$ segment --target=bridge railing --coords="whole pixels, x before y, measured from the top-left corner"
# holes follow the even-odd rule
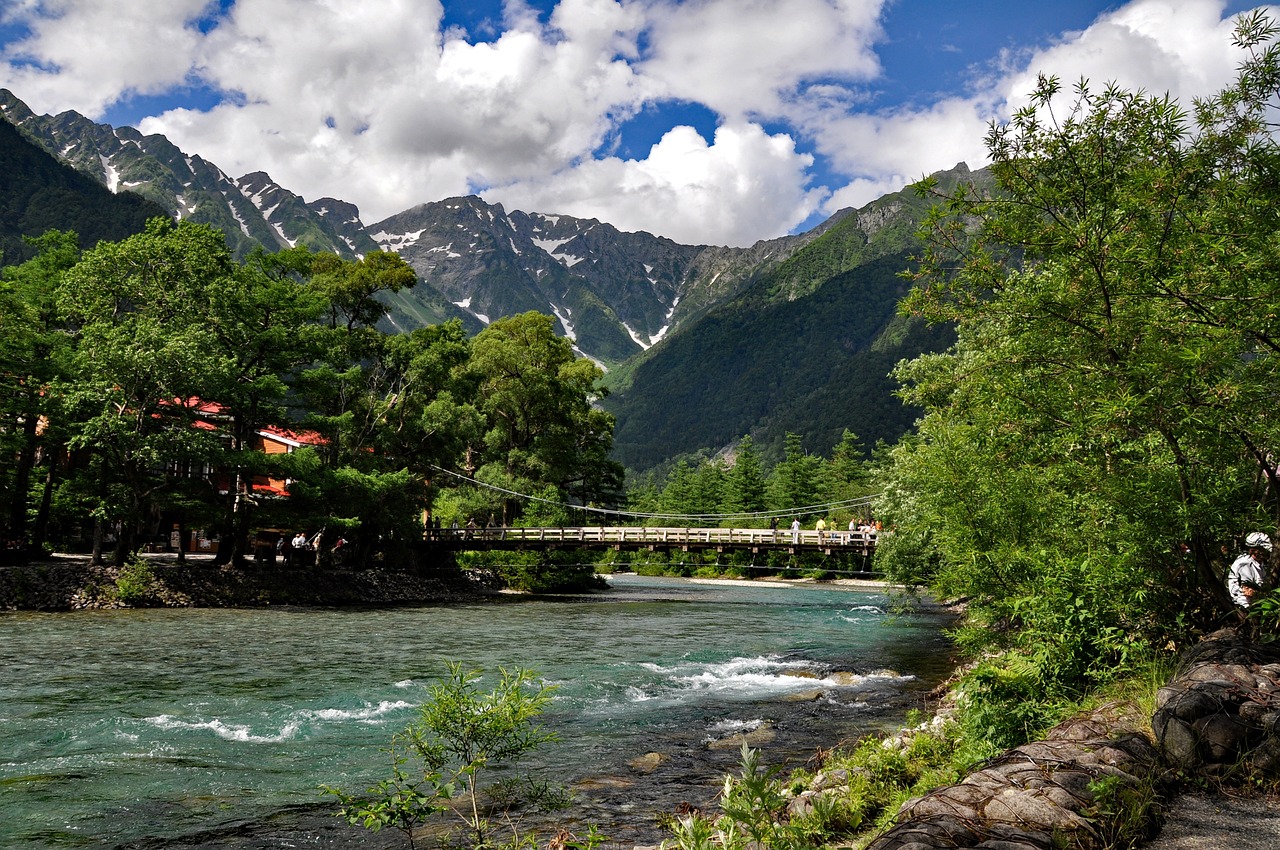
[[[490,527],[471,529],[442,529],[437,532],[442,540],[469,540],[523,542],[565,545],[579,544],[588,545],[628,544],[633,545],[710,545],[743,546],[759,545],[778,546],[794,545],[810,547],[849,547],[863,549],[875,546],[876,531],[831,531],[771,529],[583,526],[579,527]]]

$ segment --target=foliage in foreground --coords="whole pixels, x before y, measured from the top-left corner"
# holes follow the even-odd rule
[[[673,820],[669,845],[684,850],[746,850],[751,847],[766,847],[781,850],[820,847],[868,834],[893,816],[901,802],[923,791],[955,781],[977,760],[993,753],[987,748],[976,749],[962,741],[960,727],[952,721],[923,724],[895,739],[868,737],[848,750],[827,755],[821,774],[840,778],[796,810],[797,794],[808,787],[814,776],[802,770],[786,776],[775,767],[762,767],[759,752],[743,745],[739,775],[726,776],[721,790],[718,817],[696,813]]]
[[[338,817],[377,832],[384,827],[399,829],[415,847],[415,832],[440,816],[454,815],[465,825],[467,843],[473,847],[537,845],[534,837],[521,834],[510,816],[519,803],[550,810],[566,805],[567,792],[518,769],[520,758],[557,739],[535,721],[549,703],[555,687],[539,682],[531,670],[501,670],[498,683],[488,692],[480,691],[481,672],[464,670],[460,663],[450,662],[447,674],[431,686],[419,718],[395,735],[388,750],[390,773],[360,795],[327,785],[323,789],[339,801]],[[509,842],[495,842],[490,814],[502,814],[513,835]],[[591,829],[583,840],[565,835],[563,846],[592,846],[602,839]],[[509,777],[495,783],[483,784],[490,771],[506,771]]]
[[[1055,724],[1106,703],[1130,703],[1148,719],[1155,710],[1156,693],[1172,672],[1167,664],[1138,664],[1128,675],[1081,702],[1068,701],[1046,694],[1025,694],[1027,711],[1004,722],[995,718],[1009,706],[994,697],[982,682],[1008,660],[994,658],[962,675],[953,688],[954,708],[926,720],[911,716],[905,729],[884,737],[874,735],[820,754],[817,771],[798,770],[788,774],[761,765],[760,754],[744,745],[739,773],[725,777],[717,815],[696,813],[671,820],[668,846],[684,850],[747,850],[758,846],[786,850],[822,847],[860,847],[893,825],[902,804],[937,788],[955,783],[1013,744],[1001,742],[1041,738]],[[1107,847],[1129,847],[1145,833],[1155,789],[1151,782],[1131,787],[1102,778],[1089,789],[1095,795],[1095,813]]]

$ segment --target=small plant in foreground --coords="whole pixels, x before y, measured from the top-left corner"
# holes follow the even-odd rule
[[[490,847],[489,826],[480,802],[481,777],[488,768],[516,765],[520,757],[557,738],[534,723],[550,700],[554,687],[537,682],[533,673],[524,669],[500,670],[500,682],[489,692],[480,692],[480,671],[465,671],[460,664],[450,662],[447,674],[430,687],[419,718],[393,737],[390,748],[391,774],[358,796],[326,785],[323,790],[339,799],[338,817],[375,831],[387,825],[403,831],[414,847],[414,832],[435,815],[453,811],[466,823],[474,847]],[[502,783],[495,801],[507,813],[520,801],[547,808],[566,805],[568,797],[557,787],[522,776],[519,781]],[[583,839],[567,834],[562,846],[591,848],[602,840],[593,828]],[[513,828],[513,838],[503,846],[518,847],[536,843]],[[454,805],[459,794],[465,805]]]

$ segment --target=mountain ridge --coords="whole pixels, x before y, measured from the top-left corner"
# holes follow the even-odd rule
[[[298,244],[354,259],[376,250],[395,251],[415,269],[419,285],[387,296],[387,329],[403,331],[456,318],[473,334],[497,318],[533,310],[554,316],[577,351],[606,367],[612,396],[602,402],[617,418],[616,456],[633,469],[651,468],[699,449],[723,450],[748,433],[768,453],[777,455],[787,432],[799,433],[811,451],[826,451],[849,426],[868,444],[897,439],[915,417],[894,398],[889,371],[898,359],[949,344],[945,333],[896,317],[896,304],[907,286],[900,275],[920,248],[915,232],[930,203],[908,190],[886,195],[858,209],[843,209],[808,231],[737,247],[681,244],[646,232],[625,232],[597,219],[506,209],[471,195],[426,202],[366,226],[356,205],[333,197],[306,201],[259,170],[234,179],[198,155],[184,153],[164,137],[93,122],[74,112],[38,117],[10,92],[0,89],[0,111],[34,144],[105,188],[149,198],[173,217],[197,220],[222,230],[239,257],[259,247],[272,251]],[[961,164],[939,176],[944,189],[964,179],[987,179]]]

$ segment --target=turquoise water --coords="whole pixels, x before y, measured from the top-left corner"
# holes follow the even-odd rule
[[[245,829],[281,810],[322,802],[320,783],[360,789],[383,768],[382,745],[413,717],[424,687],[449,658],[485,670],[524,665],[559,687],[545,721],[562,739],[542,757],[560,779],[581,784],[585,818],[652,820],[637,798],[659,809],[679,796],[693,796],[727,762],[706,743],[766,723],[778,730],[777,752],[788,755],[895,720],[949,665],[938,619],[928,616],[890,616],[885,595],[824,588],[743,587],[631,576],[612,576],[613,590],[588,597],[437,607],[374,609],[162,610],[0,615],[0,831],[2,847],[115,846],[147,840],[150,847],[234,825]],[[672,755],[667,773],[645,778],[627,774],[626,760],[652,750]],[[627,803],[594,788],[591,778],[625,776]],[[856,674],[834,679],[834,669]]]

